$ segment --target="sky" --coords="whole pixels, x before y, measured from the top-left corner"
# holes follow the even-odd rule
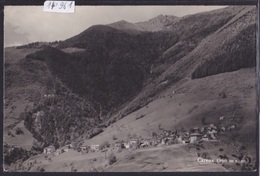
[[[15,46],[40,41],[47,41],[47,42],[59,40],[64,40],[78,34],[93,25],[100,24],[108,24],[122,20],[134,23],[139,22],[146,21],[159,15],[174,15],[180,17],[191,14],[222,8],[225,6],[75,6],[75,13],[72,14],[43,12],[43,6],[5,6],[4,11],[4,46]]]

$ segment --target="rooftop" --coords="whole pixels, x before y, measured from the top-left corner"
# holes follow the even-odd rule
[[[202,136],[202,134],[198,133],[194,133],[190,134],[190,136]]]

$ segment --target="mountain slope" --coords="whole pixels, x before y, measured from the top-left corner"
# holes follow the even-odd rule
[[[58,48],[75,47],[80,47],[86,49],[78,57],[80,67],[79,69],[83,78],[83,86],[86,85],[85,89],[90,91],[85,93],[94,98],[103,108],[106,111],[111,108],[119,105],[138,93],[149,76],[150,68],[151,64],[157,59],[162,52],[177,41],[177,37],[173,34],[169,34],[164,32],[152,33],[144,33],[137,35],[131,35],[122,31],[120,31],[111,27],[99,25],[100,26],[93,26],[82,33],[61,43]],[[110,101],[111,105],[108,104]]]
[[[43,146],[52,145],[59,147],[71,142],[78,144],[84,140],[87,145],[103,142],[105,140],[113,141],[113,134],[119,139],[124,139],[133,131],[143,137],[149,137],[153,131],[159,132],[159,126],[168,129],[179,127],[188,128],[206,125],[213,123],[220,123],[218,119],[221,116],[226,116],[228,120],[219,125],[227,125],[231,123],[237,125],[237,130],[233,133],[221,138],[229,156],[235,149],[226,147],[227,141],[239,142],[238,146],[246,145],[246,141],[251,144],[246,146],[249,153],[254,156],[255,134],[255,91],[254,87],[255,59],[255,18],[256,8],[250,7],[236,6],[188,16],[180,18],[172,16],[160,16],[145,22],[133,24],[123,21],[108,25],[95,25],[75,36],[59,43],[57,47],[46,47],[40,50],[17,49],[17,51],[26,51],[18,61],[7,57],[5,76],[6,102],[7,119],[12,119],[17,115],[16,124],[24,119],[24,125]],[[29,103],[30,107],[19,106],[15,115],[11,116],[12,109],[11,100],[16,104]],[[14,93],[22,93],[20,98],[14,98]],[[33,89],[32,96],[25,88]],[[122,168],[114,166],[110,169],[120,170]],[[7,129],[11,129],[14,125],[10,122]],[[221,95],[223,94],[227,95],[224,99]],[[237,113],[234,118],[234,108]]]
[[[83,155],[73,150],[61,154],[57,156],[52,157],[52,162],[43,159],[43,155],[39,155],[31,159],[32,161],[37,159],[37,163],[32,167],[30,171],[36,171],[37,167],[43,167],[46,172],[55,172],[59,171],[64,172],[70,171],[70,168],[64,166],[69,164],[79,172],[89,172],[92,168],[96,168],[100,171],[119,172],[131,171],[141,172],[166,171],[164,172],[177,171],[187,171],[191,172],[198,171],[227,171],[227,169],[218,164],[213,163],[203,164],[197,162],[197,153],[209,152],[210,158],[215,159],[221,154],[225,154],[230,158],[236,151],[236,149],[242,146],[246,147],[246,152],[255,158],[256,143],[255,104],[255,84],[254,80],[255,70],[252,68],[248,69],[242,69],[237,71],[210,76],[199,79],[190,80],[183,84],[174,85],[160,94],[158,99],[150,103],[146,106],[130,114],[106,128],[103,132],[89,140],[85,140],[84,145],[88,145],[99,144],[104,141],[108,141],[111,145],[115,142],[114,137],[118,141],[122,140],[126,141],[129,135],[144,138],[144,139],[151,138],[153,132],[160,134],[162,129],[168,130],[185,128],[187,130],[194,127],[201,127],[213,123],[219,126],[225,126],[229,124],[237,124],[237,128],[234,131],[218,136],[220,143],[214,143],[212,148],[201,149],[198,151],[191,150],[187,145],[178,144],[167,146],[144,149],[139,149],[135,151],[124,150],[119,153],[115,153],[117,158],[117,162],[111,165],[106,166],[105,154],[101,152],[90,153]],[[219,92],[226,92],[227,98],[219,97]],[[221,121],[218,118],[225,115],[225,120]],[[219,148],[225,149],[223,153],[219,152]],[[233,115],[234,111],[237,111],[234,119]],[[238,138],[231,138],[237,134]],[[235,172],[241,170],[231,170]],[[174,89],[175,94],[171,93]],[[142,118],[136,118],[142,116]]]
[[[164,66],[164,69],[160,70],[161,74],[154,79],[151,83],[146,86],[132,102],[128,104],[128,107],[124,108],[124,111],[127,112],[131,109],[135,109],[135,107],[141,106],[141,107],[151,100],[147,101],[147,97],[152,99],[157,92],[164,89],[168,86],[172,84],[176,84],[177,82],[186,77],[191,78],[193,73],[197,68],[201,70],[203,63],[209,62],[212,64],[205,64],[205,70],[213,67],[217,70],[214,74],[217,74],[226,71],[232,71],[240,69],[242,67],[255,67],[255,57],[254,59],[255,51],[254,37],[255,35],[255,27],[254,29],[255,21],[254,15],[256,9],[248,7],[243,10],[238,14],[231,19],[232,23],[225,28],[220,30],[221,31],[217,30],[213,33],[202,39],[196,46],[193,50],[177,61],[173,64],[169,65],[168,67]],[[215,59],[223,59],[219,55],[222,51],[222,55],[226,55],[225,59],[223,63],[227,63],[224,68],[224,69],[213,65]],[[239,55],[243,55],[243,53],[247,53],[248,58],[243,57],[239,57]],[[225,48],[232,48],[232,54]],[[251,44],[247,45],[245,41],[250,40]],[[167,84],[159,84],[164,81],[167,81]],[[233,62],[232,66],[227,64]],[[237,43],[240,41],[239,48]],[[242,60],[234,59],[237,57]],[[218,62],[219,65],[223,62]],[[230,31],[234,31],[231,34]],[[238,42],[236,39],[240,39]]]
[[[113,138],[116,137],[118,142],[122,140],[126,141],[129,136],[136,136],[144,139],[151,138],[153,132],[160,134],[162,129],[167,130],[171,130],[175,129],[179,130],[184,129],[188,130],[195,127],[200,127],[207,126],[212,123],[218,126],[226,126],[230,124],[236,124],[237,128],[233,131],[217,137],[222,143],[215,145],[214,150],[210,151],[210,158],[218,157],[216,152],[220,148],[224,148],[224,153],[229,157],[236,152],[236,149],[242,146],[246,147],[246,152],[256,160],[256,143],[256,120],[255,109],[256,105],[255,86],[255,68],[241,69],[237,71],[210,76],[201,79],[187,80],[186,83],[173,85],[167,90],[158,95],[158,98],[145,106],[117,121],[104,130],[104,132],[89,140],[85,140],[85,145],[99,144],[102,141],[108,141],[113,144]],[[120,161],[115,167],[113,171],[120,171]],[[221,122],[218,118],[225,115],[225,120]],[[225,91],[226,98],[221,97],[220,94]],[[237,134],[238,138],[232,138]],[[205,152],[202,148],[200,152]],[[193,159],[198,158],[195,155]],[[138,166],[134,168],[139,170]],[[166,158],[163,162],[167,162]]]

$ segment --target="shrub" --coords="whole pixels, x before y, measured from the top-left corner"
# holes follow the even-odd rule
[[[223,148],[219,148],[219,152],[220,150],[221,152],[225,150]]]
[[[240,150],[245,150],[247,148],[245,146],[241,146]]]
[[[45,169],[41,167],[37,167],[37,171],[40,172],[44,172],[45,170]]]
[[[17,135],[24,134],[22,130],[20,129],[22,128],[17,127],[16,129],[16,133]]]
[[[105,170],[101,167],[96,167],[98,168],[93,167],[92,168],[91,167],[89,171],[92,172],[103,172]]]
[[[225,92],[223,90],[220,94],[219,92],[219,96],[223,97],[221,98],[226,98],[227,96]]]
[[[14,105],[12,107],[11,105],[11,110],[13,110],[17,107]]]
[[[256,165],[254,166],[251,164],[247,163],[243,163],[241,167],[241,171],[245,172],[245,171],[249,172],[247,171],[252,171],[257,169]]]
[[[116,140],[117,138],[114,134],[112,137],[113,140]]]
[[[142,118],[146,115],[141,114],[137,115],[136,120],[137,120]]]
[[[72,163],[71,172],[77,172],[77,168],[76,170],[73,165]]]
[[[111,165],[117,161],[116,156],[113,152],[112,152],[108,154],[107,158],[109,162],[110,166]]]
[[[210,159],[210,156],[208,152],[203,152],[201,156],[203,159]]]
[[[21,148],[15,148],[9,152],[8,153],[4,152],[4,163],[8,165],[11,165],[12,163],[16,163],[18,160],[23,161],[27,160],[30,156],[30,152],[27,151]]]

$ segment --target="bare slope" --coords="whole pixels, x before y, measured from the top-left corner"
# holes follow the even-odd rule
[[[208,164],[201,164],[197,162],[197,157],[195,152],[189,151],[187,146],[180,144],[172,146],[146,149],[142,149],[135,151],[129,151],[125,150],[120,153],[116,153],[117,161],[112,165],[106,164],[105,154],[100,152],[85,154],[87,155],[83,155],[74,151],[69,151],[60,155],[56,156],[49,156],[50,159],[44,159],[44,155],[39,155],[32,158],[25,162],[23,166],[29,167],[26,163],[31,162],[35,163],[28,170],[32,172],[39,171],[39,168],[43,168],[47,172],[74,172],[72,171],[81,172],[148,172],[179,172],[212,171],[226,172],[227,170],[219,164],[210,163]]]

